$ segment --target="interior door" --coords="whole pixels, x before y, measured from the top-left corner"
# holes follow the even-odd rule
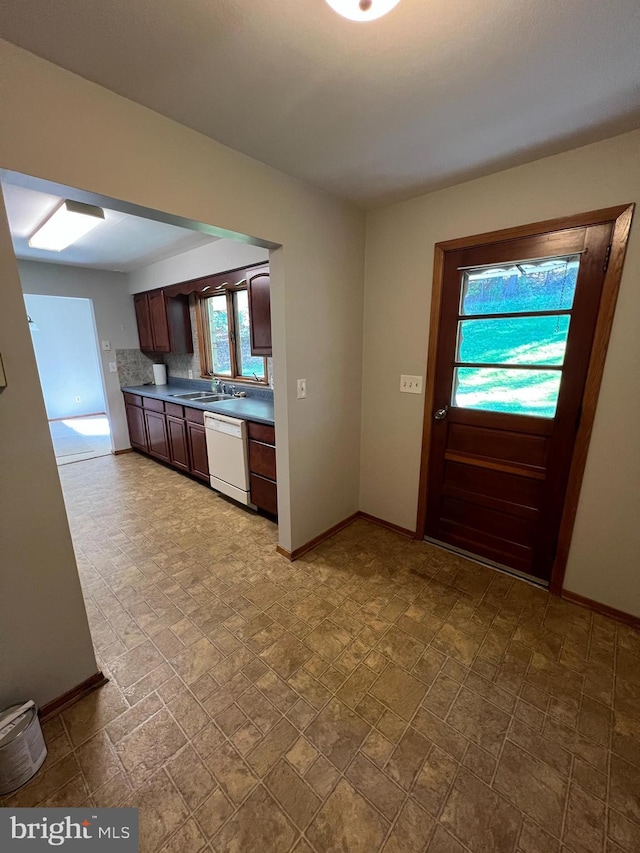
[[[449,251],[445,255],[435,368],[433,420],[430,437],[425,536],[544,580],[550,579],[589,361],[613,226],[607,223]]]

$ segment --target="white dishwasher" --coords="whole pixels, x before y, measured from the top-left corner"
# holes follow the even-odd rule
[[[211,487],[245,505],[255,508],[250,501],[248,459],[247,432],[246,421],[215,413],[205,412],[206,443]]]

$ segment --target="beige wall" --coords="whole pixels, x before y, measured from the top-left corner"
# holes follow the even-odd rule
[[[113,450],[121,450],[130,447],[126,418],[118,374],[109,372],[109,362],[116,362],[115,349],[138,348],[138,336],[132,297],[129,292],[129,280],[126,274],[108,271],[21,260],[17,264],[24,293],[55,296],[88,298],[93,302],[96,327],[99,341],[109,340],[112,348],[108,353],[100,349],[100,359],[106,400],[112,433]]]
[[[288,394],[276,394],[276,424],[278,435],[278,479],[282,486],[280,537],[284,548],[297,547],[358,509],[364,236],[363,213],[276,171],[5,42],[0,42],[0,71],[4,105],[0,113],[0,167],[35,176],[261,239],[264,243],[283,244],[272,287],[275,386]],[[308,399],[297,402],[295,392],[296,378],[308,379]],[[286,513],[286,493],[290,491],[291,514]]]
[[[39,704],[49,701],[86,679],[97,671],[65,512],[18,272],[2,202],[0,198],[0,267],[2,274],[0,289],[0,346],[8,384],[0,396],[0,709],[13,702],[32,698]]]
[[[415,531],[424,397],[398,393],[400,373],[425,375],[434,244],[439,241],[640,200],[640,130],[370,213],[367,223],[361,496],[360,509]],[[566,588],[640,617],[640,326],[640,235],[637,221],[632,231],[566,575]]]
[[[288,393],[276,395],[277,456],[280,502],[280,543],[289,550],[302,544],[358,509],[364,241],[364,218],[362,212],[0,40],[0,167],[263,239],[284,248],[271,252],[275,385]],[[0,221],[2,309],[0,319],[2,347],[12,389],[0,396],[2,443],[2,523],[8,539],[2,545],[2,605],[10,610],[2,622],[0,644],[11,669],[0,676],[4,700],[33,695],[45,702],[89,675],[95,668],[59,486],[6,219]],[[308,379],[308,399],[296,401],[295,379]]]

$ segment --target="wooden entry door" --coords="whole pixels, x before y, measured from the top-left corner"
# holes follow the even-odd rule
[[[437,326],[431,348],[428,404],[422,486],[425,496],[417,530],[432,539],[548,582],[551,577],[588,374],[616,219],[491,242],[445,249],[441,254],[441,286],[434,303]]]

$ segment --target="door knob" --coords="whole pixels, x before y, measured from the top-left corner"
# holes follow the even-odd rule
[[[446,418],[447,414],[448,407],[444,407],[439,409],[435,411],[433,416],[435,420],[442,420]]]

